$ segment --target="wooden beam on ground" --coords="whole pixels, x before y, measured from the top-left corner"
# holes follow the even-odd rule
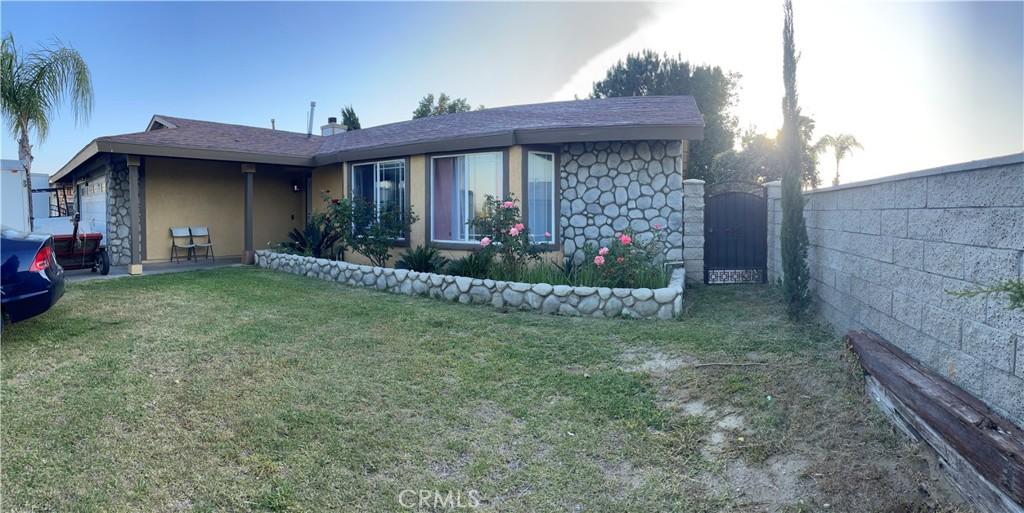
[[[852,330],[847,336],[847,340],[867,373],[866,391],[908,437],[924,440],[938,453],[953,483],[967,500],[984,511],[1015,513],[1024,513],[1024,431],[973,396],[928,368],[900,349],[875,334]]]

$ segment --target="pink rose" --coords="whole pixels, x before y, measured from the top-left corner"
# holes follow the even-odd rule
[[[620,263],[624,262],[624,257],[620,257],[622,256],[618,257],[617,258],[617,262]]]
[[[600,266],[604,264],[605,260],[603,256],[599,255],[596,255],[593,260],[595,265]]]
[[[512,227],[508,232],[509,235],[514,237],[519,235],[519,231],[516,227]]]
[[[490,237],[485,237],[480,240],[480,244],[482,247],[486,247],[491,244],[492,240]]]
[[[524,224],[520,223],[517,223],[514,227],[516,230],[521,231],[525,230],[525,228]]]
[[[626,245],[630,245],[632,241],[632,238],[627,234],[624,233],[620,235],[618,239],[621,244]]]
[[[653,227],[656,229],[660,229],[661,227],[660,223],[654,223]]]
[[[602,247],[599,251],[598,254],[601,256],[607,255],[609,251],[610,250],[606,247]]]
[[[512,201],[507,200],[502,203],[502,207],[505,208],[513,208],[514,206],[514,202]]]
[[[552,236],[551,232],[546,231],[544,234],[545,238],[550,238]]]

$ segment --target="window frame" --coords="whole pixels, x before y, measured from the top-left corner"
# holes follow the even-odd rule
[[[529,156],[530,152],[549,154],[553,155],[554,174],[553,179],[553,197],[554,203],[552,211],[552,240],[548,242],[533,243],[540,247],[544,251],[559,251],[561,247],[561,229],[560,225],[561,199],[561,147],[550,145],[523,145],[522,150],[522,188],[523,194],[521,214],[528,227],[529,219]]]
[[[411,210],[410,156],[391,158],[347,162],[347,197],[351,200],[355,201],[355,166],[374,164],[374,183],[373,188],[375,209],[379,216],[379,191],[378,187],[380,170],[379,164],[400,162],[404,165],[403,174],[403,179],[405,183],[404,192],[401,196],[403,203],[403,214],[407,215]],[[403,237],[396,239],[394,246],[399,247],[405,247],[409,246],[411,234],[407,232]]]
[[[509,192],[509,149],[505,148],[491,148],[475,150],[437,153],[426,155],[427,188],[426,239],[428,244],[439,249],[449,249],[464,250],[479,247],[479,240],[457,240],[435,239],[433,235],[434,222],[433,218],[435,201],[434,196],[435,189],[434,185],[435,179],[435,160],[441,158],[464,157],[469,155],[485,153],[495,153],[500,155],[501,161],[501,175],[498,182],[501,189],[498,194],[500,200]]]

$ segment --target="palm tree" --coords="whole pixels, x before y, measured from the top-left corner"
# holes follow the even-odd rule
[[[40,143],[46,138],[50,124],[50,119],[63,101],[68,98],[77,123],[88,120],[93,106],[93,93],[89,69],[81,55],[72,48],[64,46],[58,41],[27,54],[17,48],[12,34],[8,34],[0,43],[0,93],[2,97],[2,114],[19,146],[19,157],[28,178],[33,158],[29,135],[34,130]]]
[[[839,167],[840,161],[849,155],[855,149],[863,149],[862,145],[858,142],[854,136],[849,134],[839,134],[835,136],[829,135],[824,136],[816,143],[815,148],[818,153],[822,153],[831,147],[836,161],[836,173],[833,182],[833,186],[839,185]]]

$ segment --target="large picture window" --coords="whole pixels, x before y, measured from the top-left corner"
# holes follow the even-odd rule
[[[529,151],[527,155],[527,223],[530,241],[534,243],[550,243],[554,241],[555,225],[555,200],[556,161],[554,153],[547,152]]]
[[[499,199],[503,197],[503,155],[500,151],[436,157],[431,158],[432,176],[431,203],[431,239],[435,241],[474,242],[478,237],[468,223],[483,213],[485,198],[489,195]]]
[[[377,213],[393,211],[399,213],[403,218],[406,214],[406,166],[404,160],[390,160],[386,161],[358,164],[352,166],[352,198],[365,200],[375,205]]]

